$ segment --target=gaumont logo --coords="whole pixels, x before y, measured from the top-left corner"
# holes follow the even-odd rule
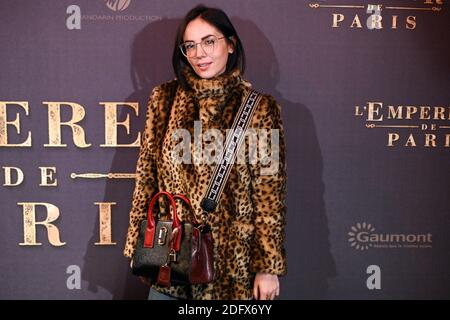
[[[108,8],[114,11],[123,11],[129,7],[131,0],[104,0]]]
[[[329,13],[329,23],[333,30],[344,29],[356,30],[360,29],[377,30],[392,30],[403,29],[413,31],[422,21],[423,15],[439,15],[443,9],[445,0],[391,1],[393,0],[386,1],[378,0],[369,4],[364,1],[354,0],[343,0],[345,1],[336,0],[324,1],[307,2],[308,7],[312,10],[319,11],[323,11]]]
[[[430,233],[417,234],[411,233],[386,233],[376,232],[376,228],[369,223],[364,222],[360,223],[357,223],[351,227],[348,233],[348,241],[351,247],[355,248],[357,250],[364,251],[370,248],[388,248],[386,249],[405,248],[413,249],[422,248],[432,248],[432,234]]]

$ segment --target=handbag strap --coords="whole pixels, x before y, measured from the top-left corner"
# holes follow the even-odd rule
[[[174,237],[174,241],[172,243],[172,247],[175,251],[179,251],[181,244],[181,223],[178,217],[177,212],[175,200],[174,196],[170,193],[165,191],[161,191],[154,195],[150,202],[147,215],[147,224],[144,241],[144,247],[149,248],[153,247],[154,243],[154,239],[156,227],[155,219],[153,215],[153,209],[156,202],[159,197],[164,196],[168,198],[170,206],[172,206],[173,213],[172,214],[173,223],[172,224],[172,228]]]
[[[192,215],[192,220],[193,224],[197,226],[199,224],[196,218],[191,204],[189,200],[185,195],[179,194],[173,194],[173,198],[176,200],[177,199],[179,199],[186,204]]]
[[[231,134],[228,134],[223,152],[220,154],[218,162],[214,169],[213,174],[204,197],[201,202],[201,207],[203,211],[203,223],[206,223],[206,215],[214,211],[218,203],[230,173],[234,161],[244,139],[246,131],[249,125],[250,121],[257,106],[261,99],[262,95],[251,88],[247,93],[242,102],[233,123],[231,130]]]

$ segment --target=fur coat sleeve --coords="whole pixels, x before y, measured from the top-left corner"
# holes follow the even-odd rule
[[[268,150],[267,154],[261,153],[256,165],[250,165],[251,181],[251,198],[254,210],[255,232],[252,249],[250,268],[255,273],[259,272],[280,275],[284,275],[287,271],[284,245],[285,231],[285,214],[286,210],[285,201],[287,180],[286,173],[285,150],[284,130],[281,117],[280,107],[273,97],[265,95],[252,120],[252,128],[266,129],[269,135],[265,140],[260,140],[259,152],[263,150]],[[264,157],[271,157],[270,160]],[[278,143],[276,138],[278,133]]]

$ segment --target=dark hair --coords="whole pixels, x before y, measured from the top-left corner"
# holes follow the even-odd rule
[[[245,70],[245,55],[242,43],[234,27],[225,12],[220,9],[207,7],[203,5],[198,5],[187,13],[180,25],[178,29],[175,41],[175,45],[173,50],[172,63],[175,74],[180,83],[185,89],[189,90],[190,88],[182,72],[184,66],[187,66],[192,69],[187,59],[180,51],[179,47],[183,42],[184,33],[188,24],[193,20],[199,17],[215,27],[226,37],[226,41],[233,44],[234,49],[232,54],[229,55],[225,72],[228,73],[238,67],[243,74]]]

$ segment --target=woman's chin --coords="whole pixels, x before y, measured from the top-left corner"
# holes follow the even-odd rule
[[[209,79],[214,77],[215,76],[214,72],[208,71],[210,70],[205,71],[197,69],[195,71],[198,76],[205,79]]]

